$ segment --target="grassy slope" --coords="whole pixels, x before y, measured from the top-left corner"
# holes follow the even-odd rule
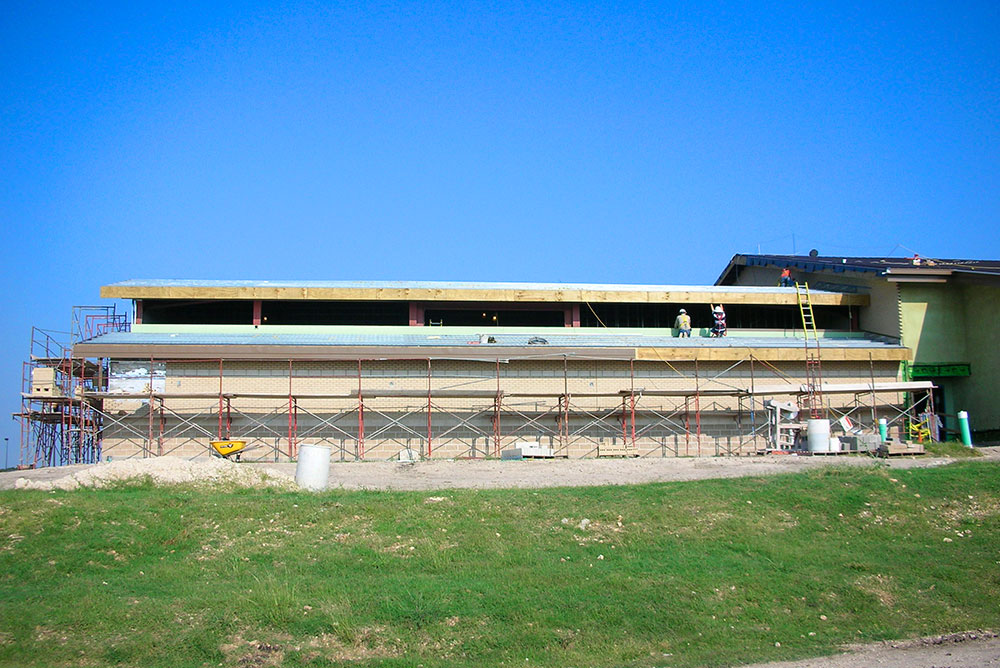
[[[905,471],[831,469],[787,476],[618,487],[406,493],[337,492],[321,495],[253,490],[214,491],[141,485],[108,490],[0,493],[0,665],[329,665],[329,660],[391,666],[511,665],[588,666],[717,665],[827,653],[842,643],[996,626],[1000,587],[1000,466],[967,461],[942,468]]]

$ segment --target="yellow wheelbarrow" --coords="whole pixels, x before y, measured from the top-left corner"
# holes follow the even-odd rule
[[[214,440],[209,442],[213,449],[220,457],[229,459],[235,455],[235,461],[240,461],[240,454],[246,447],[247,442],[244,440]]]

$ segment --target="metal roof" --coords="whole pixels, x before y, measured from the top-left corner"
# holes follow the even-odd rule
[[[441,347],[476,346],[485,349],[494,346],[535,348],[540,350],[546,347],[601,348],[670,347],[696,348],[701,347],[774,347],[801,348],[804,344],[802,337],[735,336],[720,338],[703,337],[682,338],[667,336],[624,334],[551,334],[544,332],[537,334],[484,334],[478,337],[462,334],[440,334],[426,333],[409,335],[393,334],[334,334],[208,333],[115,332],[98,336],[83,342],[87,344],[108,345],[133,345],[292,346],[374,346],[397,347]],[[865,338],[822,338],[822,346],[830,348],[882,348],[899,346]],[[545,343],[531,344],[531,339],[543,339]],[[494,339],[494,343],[486,342],[489,335]]]
[[[827,271],[837,273],[859,272],[886,275],[903,272],[910,274],[946,275],[953,273],[969,275],[1000,276],[1000,260],[941,259],[921,257],[917,261],[913,257],[903,258],[891,258],[869,257],[751,254],[736,254],[732,259],[716,281],[716,285],[720,285],[727,280],[735,266],[759,266],[788,267],[807,272]]]

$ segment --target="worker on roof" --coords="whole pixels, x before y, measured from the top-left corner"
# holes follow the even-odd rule
[[[791,276],[791,271],[790,267],[786,266],[782,271],[780,277],[780,287],[793,287],[793,282]]]
[[[683,338],[690,338],[691,334],[691,319],[684,308],[681,308],[673,326],[678,330],[678,337]]]
[[[712,305],[712,310],[714,321],[713,327],[711,329],[711,336],[716,338],[725,337],[727,333],[726,316],[723,306],[721,304],[717,305]]]

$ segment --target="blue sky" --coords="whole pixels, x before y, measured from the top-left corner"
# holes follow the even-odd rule
[[[997,222],[1000,199],[1000,3],[715,3],[601,3],[209,3],[7,3],[0,17],[0,198],[4,326],[0,334],[0,410],[15,412],[31,325],[66,331],[73,304],[99,303],[98,286],[127,278],[397,279],[669,283],[712,283],[734,252],[820,253],[1000,259]],[[17,422],[3,418],[0,437],[18,441]]]

